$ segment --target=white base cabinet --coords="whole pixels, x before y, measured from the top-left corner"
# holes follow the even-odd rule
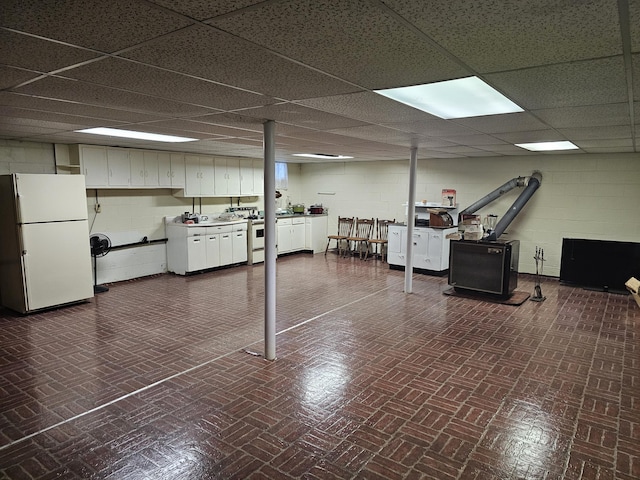
[[[278,254],[281,254],[304,250],[305,246],[305,217],[301,217],[281,218],[277,219],[277,250]]]
[[[167,242],[167,271],[181,275],[218,267],[247,262],[247,222],[229,224],[201,226],[189,226],[178,223],[170,223],[166,224]]]
[[[414,227],[412,240],[413,244],[413,267],[436,272],[442,272],[449,269],[449,259],[450,241],[445,236],[458,231],[457,227],[442,229],[423,227]],[[407,229],[406,225],[390,225],[388,232],[388,264],[406,267]]]
[[[327,240],[328,216],[326,215],[318,215],[316,216],[309,216],[305,217],[305,250],[311,251],[315,254],[316,253],[325,252]]]

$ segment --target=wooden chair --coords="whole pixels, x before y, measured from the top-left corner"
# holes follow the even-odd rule
[[[347,238],[348,246],[348,252],[352,252],[351,246],[352,242],[354,246],[354,250],[358,251],[360,259],[362,259],[364,254],[365,261],[368,256],[369,250],[369,240],[372,236],[374,224],[374,218],[370,219],[356,219],[356,223],[354,229],[353,234]]]
[[[390,223],[395,223],[395,219],[391,220],[386,220],[376,219],[376,234],[375,238],[369,239],[370,248],[367,250],[371,251],[371,245],[375,245],[375,255],[378,256],[378,245],[380,245],[380,256],[383,262],[385,261],[385,257],[387,252],[388,240],[388,227]]]
[[[327,235],[328,240],[327,245],[325,251],[325,256],[326,256],[331,240],[336,240],[338,255],[342,255],[343,250],[348,250],[348,244],[347,239],[352,233],[353,228],[355,220],[353,217],[349,218],[345,217],[338,217],[338,231],[336,235]],[[342,249],[341,247],[343,243],[346,243],[346,249]]]

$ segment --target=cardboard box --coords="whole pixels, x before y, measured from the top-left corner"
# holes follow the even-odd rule
[[[625,284],[626,287],[633,297],[640,308],[640,296],[639,292],[640,288],[640,281],[635,278],[636,277],[631,277]]]

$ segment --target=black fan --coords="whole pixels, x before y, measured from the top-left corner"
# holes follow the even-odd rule
[[[90,237],[90,250],[93,258],[94,276],[94,293],[102,293],[107,291],[110,289],[105,286],[101,286],[97,285],[97,266],[96,258],[104,256],[111,250],[111,241],[105,234],[95,234]]]

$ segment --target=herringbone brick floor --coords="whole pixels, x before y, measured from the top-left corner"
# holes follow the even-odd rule
[[[635,479],[640,478],[640,310],[630,297],[582,290],[546,278],[542,287],[547,301],[513,306],[443,295],[447,278],[415,275],[412,295],[403,294],[404,274],[376,261],[303,254],[278,259],[277,360],[271,363],[256,355],[263,351],[264,266],[237,267],[185,278],[168,274],[113,285],[90,302],[24,317],[0,309],[0,479],[199,479],[216,478],[257,479]],[[533,293],[532,277],[522,275],[518,291]]]

